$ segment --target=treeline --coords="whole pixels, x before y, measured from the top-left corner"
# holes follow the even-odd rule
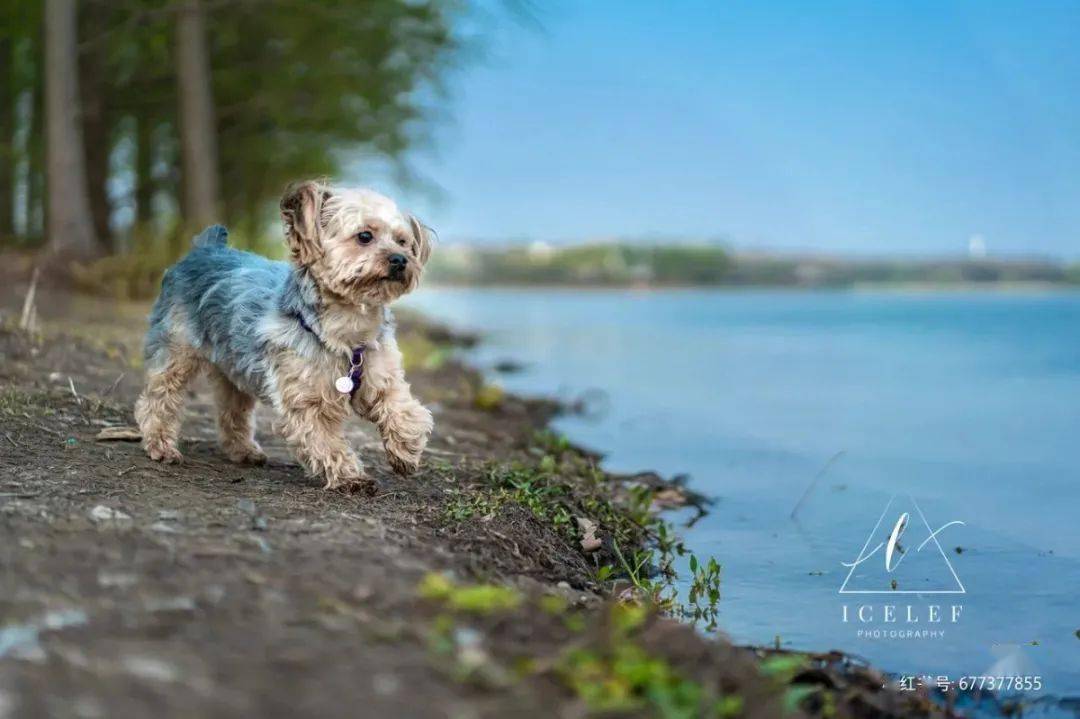
[[[625,286],[765,286],[788,287],[847,287],[863,284],[920,284],[943,285],[994,283],[1080,284],[1080,268],[1049,261],[976,259],[933,260],[869,259],[736,254],[714,244],[652,246],[624,243],[604,243],[554,248],[543,244],[513,248],[445,247],[433,256],[428,275],[437,283],[456,285],[516,285]]]
[[[439,91],[441,74],[460,48],[452,27],[461,5],[453,0],[291,0],[5,0],[0,5],[0,247],[44,248],[50,257],[84,259],[131,251],[177,253],[194,225],[226,221],[242,241],[254,242],[276,218],[275,203],[286,183],[297,178],[339,174],[347,150],[364,150],[371,156],[399,163],[408,147],[425,140],[425,110],[420,96]]]

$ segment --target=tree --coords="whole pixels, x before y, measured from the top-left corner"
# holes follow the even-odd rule
[[[188,0],[177,7],[176,26],[176,65],[179,93],[179,119],[182,165],[184,215],[188,222],[200,227],[220,220],[220,196],[218,174],[217,139],[210,65],[206,35],[205,14],[199,0]]]
[[[45,85],[47,208],[48,249],[55,257],[72,258],[87,258],[98,254],[99,247],[95,234],[88,196],[82,139],[78,120],[77,19],[75,0],[45,0]]]
[[[453,24],[466,5],[458,0],[367,0],[362,4],[327,0],[288,2],[261,0],[97,0],[3,0],[0,13],[0,73],[13,56],[12,72],[0,78],[0,242],[9,242],[7,215],[15,216],[16,244],[36,245],[48,223],[48,246],[65,254],[90,255],[103,250],[163,250],[171,239],[173,253],[182,251],[193,225],[223,220],[235,229],[233,240],[255,247],[274,221],[279,193],[291,180],[322,175],[338,176],[359,157],[389,160],[402,176],[409,175],[403,158],[411,147],[426,142],[430,104],[442,98],[440,81],[461,48]],[[42,26],[49,25],[49,80],[46,84]],[[13,196],[16,207],[9,213],[2,203]]]
[[[0,35],[0,241],[14,236],[15,148],[15,114],[16,96],[14,72],[15,47],[13,38],[6,34]]]
[[[112,125],[108,112],[111,86],[106,82],[107,42],[111,7],[107,3],[82,1],[80,5],[79,22],[79,33],[81,49],[78,62],[82,136],[84,145],[87,191],[96,235],[106,251],[116,250],[112,243],[110,221],[112,207],[108,193],[109,164],[112,141],[111,133]]]

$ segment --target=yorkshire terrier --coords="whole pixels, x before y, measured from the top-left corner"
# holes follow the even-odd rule
[[[183,461],[178,446],[185,387],[199,372],[208,371],[215,388],[221,448],[233,462],[262,463],[267,459],[254,437],[254,410],[257,399],[273,407],[280,417],[275,427],[308,472],[325,480],[325,487],[373,492],[375,488],[343,434],[343,422],[354,412],[376,424],[391,467],[402,476],[417,470],[433,425],[432,414],[414,398],[405,377],[388,304],[417,287],[431,251],[430,232],[418,219],[399,210],[393,200],[367,189],[341,189],[307,181],[290,188],[279,203],[291,262],[278,262],[227,247],[227,232],[223,226],[211,226],[194,239],[192,251],[165,273],[144,345],[148,382],[134,409],[148,457],[171,464]]]

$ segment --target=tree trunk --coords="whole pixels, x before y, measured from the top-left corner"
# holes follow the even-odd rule
[[[27,191],[25,195],[25,236],[35,245],[45,245],[45,225],[44,198],[46,193],[45,126],[45,95],[44,81],[45,69],[44,27],[35,40],[34,56],[35,60],[34,80],[31,89],[32,96],[31,101],[30,135],[27,142],[28,171],[27,176]]]
[[[204,12],[199,0],[188,0],[178,8],[176,27],[176,56],[179,91],[179,111],[184,213],[187,224],[201,227],[219,220],[220,202],[215,116]]]
[[[88,258],[98,253],[99,247],[95,234],[88,196],[82,140],[78,119],[77,21],[75,0],[45,0],[45,86],[47,203],[47,248],[57,258]]]
[[[10,37],[0,37],[0,244],[5,243],[14,236],[14,174],[16,158],[15,147],[15,110],[17,89],[14,80],[14,44]]]
[[[153,217],[153,209],[152,205],[154,194],[153,161],[153,125],[148,113],[140,113],[136,116],[135,183],[134,193],[135,201],[135,213],[136,227],[141,229],[149,224]]]
[[[110,222],[112,208],[108,194],[109,158],[111,148],[109,118],[107,114],[106,84],[104,78],[106,45],[102,39],[108,29],[108,5],[84,2],[81,20],[81,36],[89,39],[89,43],[79,56],[79,87],[81,99],[81,113],[88,195],[95,233],[105,251],[113,251]]]

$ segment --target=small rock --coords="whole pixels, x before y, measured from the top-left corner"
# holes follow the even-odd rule
[[[494,371],[505,374],[519,373],[526,368],[524,364],[512,359],[502,359],[495,362],[493,366]]]
[[[138,580],[137,575],[132,573],[120,572],[111,572],[102,570],[98,572],[97,580],[100,587],[105,587],[125,589],[134,586]]]
[[[156,613],[174,613],[185,614],[192,613],[196,610],[196,605],[193,599],[187,596],[178,596],[169,598],[149,600],[144,603],[144,609],[149,612]]]
[[[263,537],[255,535],[240,536],[241,541],[251,544],[258,548],[262,553],[267,554],[272,553],[272,547]]]
[[[394,675],[389,673],[378,673],[372,676],[372,686],[375,693],[380,696],[389,696],[397,694],[400,689],[401,683],[399,679]]]
[[[117,523],[131,521],[131,516],[120,510],[114,509],[104,505],[97,505],[89,513],[90,519],[98,523],[113,522]]]
[[[180,519],[182,515],[178,510],[159,510],[158,515],[158,519],[164,521],[175,521]]]
[[[150,527],[151,531],[167,534],[178,534],[182,532],[172,524],[162,521],[154,522]]]
[[[175,682],[179,677],[179,671],[175,666],[161,659],[142,655],[133,655],[123,658],[122,663],[125,670],[132,675],[141,679],[163,682]]]

